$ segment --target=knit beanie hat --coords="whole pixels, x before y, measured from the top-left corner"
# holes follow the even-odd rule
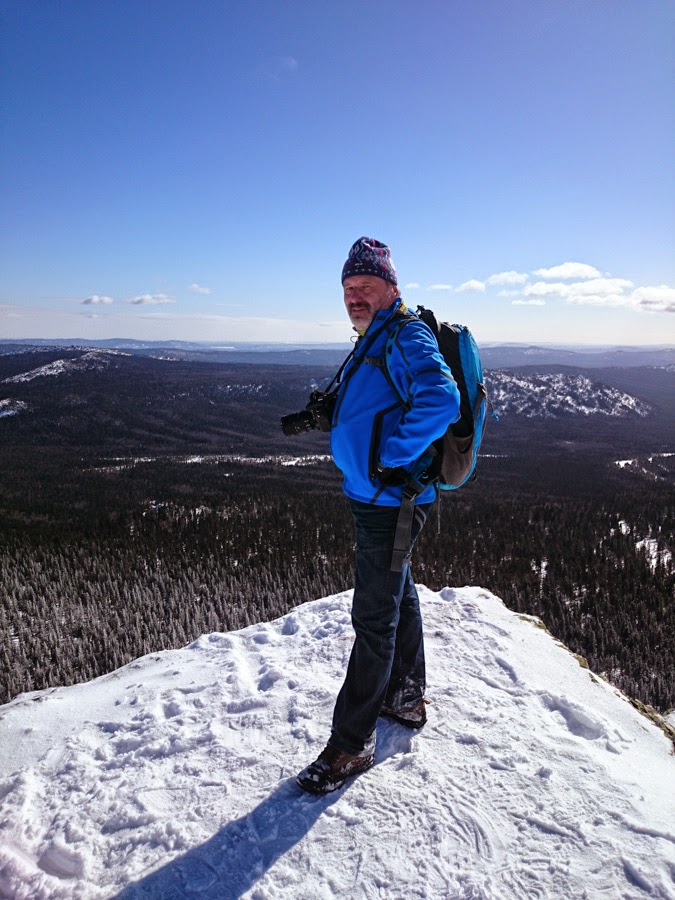
[[[363,236],[354,243],[349,252],[348,258],[343,267],[341,279],[343,284],[346,278],[361,275],[368,275],[378,277],[396,286],[397,278],[394,264],[392,260],[388,246],[372,238]]]

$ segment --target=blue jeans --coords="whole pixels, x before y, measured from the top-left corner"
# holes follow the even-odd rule
[[[374,745],[375,727],[382,705],[399,708],[416,704],[423,698],[426,685],[423,634],[418,594],[407,562],[400,573],[391,571],[392,554],[399,507],[377,506],[349,499],[356,528],[356,573],[352,612],[352,622],[356,636],[343,686],[336,701],[330,744],[353,755]],[[411,549],[426,520],[431,504],[416,505],[410,545]]]

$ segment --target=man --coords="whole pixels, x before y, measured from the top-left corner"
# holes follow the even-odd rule
[[[385,715],[412,729],[425,725],[425,661],[419,598],[410,572],[409,555],[435,497],[434,484],[419,484],[419,463],[434,440],[442,436],[459,414],[459,392],[431,331],[416,317],[399,328],[385,364],[388,337],[406,311],[399,294],[395,269],[388,246],[365,236],[354,243],[342,271],[344,301],[350,319],[359,336],[353,356],[344,370],[332,418],[331,447],[334,459],[344,476],[343,487],[350,504],[356,531],[356,574],[352,612],[355,639],[344,683],[336,701],[329,743],[316,760],[298,775],[298,785],[311,793],[326,793],[341,787],[348,778],[370,767],[374,760],[375,728],[378,716]],[[414,499],[414,517],[405,538],[404,558],[399,566],[392,564],[399,515],[412,474],[420,491]]]

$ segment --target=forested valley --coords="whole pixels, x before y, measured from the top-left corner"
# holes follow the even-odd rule
[[[180,372],[187,404],[179,408],[152,395],[148,379],[119,381],[111,374],[70,382],[66,394],[52,381],[43,407],[44,391],[27,384],[23,396],[34,417],[2,422],[0,528],[0,703],[22,692],[92,679],[147,653],[185,645],[203,633],[228,630],[280,616],[299,603],[352,588],[353,531],[337,472],[328,458],[327,436],[314,434],[288,440],[279,434],[278,417],[305,405],[308,374],[289,369],[285,376],[255,373],[263,389],[252,390],[251,366],[243,372],[208,366]],[[615,464],[633,446],[667,450],[672,439],[647,422],[605,424],[603,433],[568,419],[558,422],[511,423],[506,419],[490,425],[478,479],[460,491],[442,497],[415,549],[414,576],[431,589],[470,584],[486,587],[519,613],[538,616],[553,635],[624,692],[663,711],[675,705],[675,613],[672,553],[675,524],[675,498],[670,473],[649,477]],[[158,378],[156,390],[170,398],[178,397],[175,387]]]

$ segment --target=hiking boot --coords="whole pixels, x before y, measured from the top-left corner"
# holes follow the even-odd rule
[[[395,708],[385,705],[381,707],[380,715],[394,720],[408,728],[414,729],[418,729],[424,726],[427,720],[426,707],[428,701],[423,699],[413,706],[399,708]]]
[[[297,777],[297,783],[303,790],[315,794],[322,794],[331,792],[340,788],[351,777],[370,768],[374,761],[374,754],[369,750],[364,750],[359,754],[353,755],[338,749],[329,743],[316,760],[304,769]]]

